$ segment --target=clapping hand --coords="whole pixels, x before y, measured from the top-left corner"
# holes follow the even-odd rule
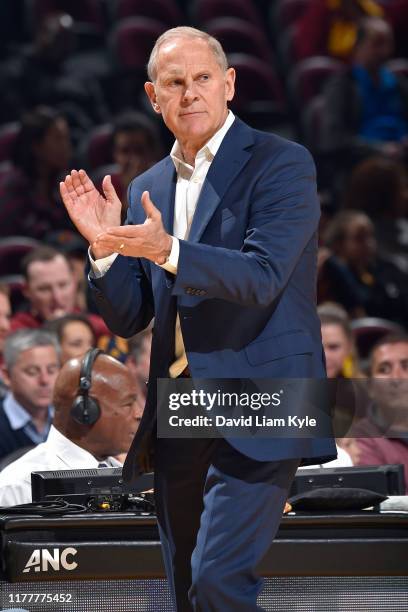
[[[136,257],[142,257],[159,264],[164,263],[171,252],[172,238],[165,230],[160,212],[155,206],[150,198],[149,191],[144,191],[141,198],[141,203],[146,214],[146,218],[143,224],[118,227],[112,227],[98,236],[91,247],[94,252],[96,250],[104,252],[117,252],[127,256]]]
[[[100,194],[87,174],[84,170],[72,170],[60,184],[61,196],[70,217],[75,226],[85,239],[92,245],[98,236],[109,228],[120,225],[121,203],[113,186],[109,175],[104,177],[102,185],[105,198]],[[110,255],[113,251],[93,249],[94,255],[98,258]]]

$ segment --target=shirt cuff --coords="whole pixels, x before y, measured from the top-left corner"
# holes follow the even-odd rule
[[[177,274],[180,247],[179,241],[176,237],[172,236],[172,246],[170,254],[167,261],[163,264],[159,264],[160,267],[173,274]]]
[[[114,253],[106,257],[100,259],[94,260],[91,254],[91,249],[89,246],[88,251],[88,255],[91,267],[90,274],[90,278],[99,278],[105,275],[108,271],[112,265],[116,258],[118,254]]]

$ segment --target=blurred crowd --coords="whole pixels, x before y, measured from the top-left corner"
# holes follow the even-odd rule
[[[339,458],[335,465],[404,463],[408,490],[408,395],[406,391],[408,373],[408,0],[148,0],[82,0],[78,3],[61,0],[1,0],[0,13],[2,59],[0,63],[0,315],[0,469],[29,449],[47,440],[55,415],[54,384],[61,367],[96,346],[123,364],[136,380],[138,401],[142,407],[149,370],[151,329],[129,340],[111,335],[88,294],[86,279],[87,243],[76,233],[63,206],[57,185],[71,168],[84,168],[100,189],[103,177],[109,174],[123,204],[122,221],[126,220],[127,188],[132,178],[143,172],[169,152],[171,137],[151,113],[143,92],[146,60],[157,36],[173,25],[194,25],[218,37],[237,72],[237,94],[230,108],[253,126],[283,134],[306,145],[315,157],[322,212],[319,236],[317,294],[328,378],[365,380],[364,403],[356,409],[348,437],[343,427],[337,438]],[[106,451],[121,463],[127,453],[127,441]],[[64,435],[71,430],[58,426]]]

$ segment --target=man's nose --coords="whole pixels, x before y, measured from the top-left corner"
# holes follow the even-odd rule
[[[41,370],[39,374],[39,384],[42,386],[49,386],[51,382],[51,376],[48,372],[47,370]]]
[[[139,420],[141,417],[143,412],[143,408],[142,408],[140,403],[140,399],[139,398],[133,402],[132,411],[132,418],[135,420]]]
[[[391,378],[396,382],[407,378],[407,373],[405,369],[402,365],[403,364],[395,364],[393,369],[392,371]]]
[[[194,81],[189,81],[191,82],[187,82],[184,90],[183,97],[183,101],[186,103],[190,103],[196,99],[198,98],[196,87]]]
[[[57,287],[52,290],[52,295],[54,303],[59,307],[64,307],[64,291]]]

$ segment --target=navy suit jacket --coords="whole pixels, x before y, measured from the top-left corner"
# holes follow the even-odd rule
[[[168,369],[174,358],[174,334],[175,318],[178,311],[191,374],[198,378],[322,378],[326,377],[319,322],[316,310],[316,288],[317,230],[320,214],[313,161],[306,148],[272,134],[254,130],[237,118],[226,135],[210,167],[198,201],[188,241],[181,240],[177,275],[173,275],[148,260],[118,256],[111,268],[102,278],[92,280],[91,285],[99,310],[113,333],[128,337],[145,328],[154,316],[149,390],[144,415],[124,467],[125,478],[131,478],[139,471],[138,453],[142,443],[154,431],[156,412],[156,377],[168,377]],[[152,201],[161,212],[165,229],[172,235],[176,178],[174,164],[169,156],[132,181],[129,188],[129,223],[144,223],[145,215],[141,203],[142,191],[149,190]],[[274,460],[300,457],[303,464],[328,461],[336,457],[334,439],[255,439],[239,438],[230,441],[239,451],[257,460]]]

